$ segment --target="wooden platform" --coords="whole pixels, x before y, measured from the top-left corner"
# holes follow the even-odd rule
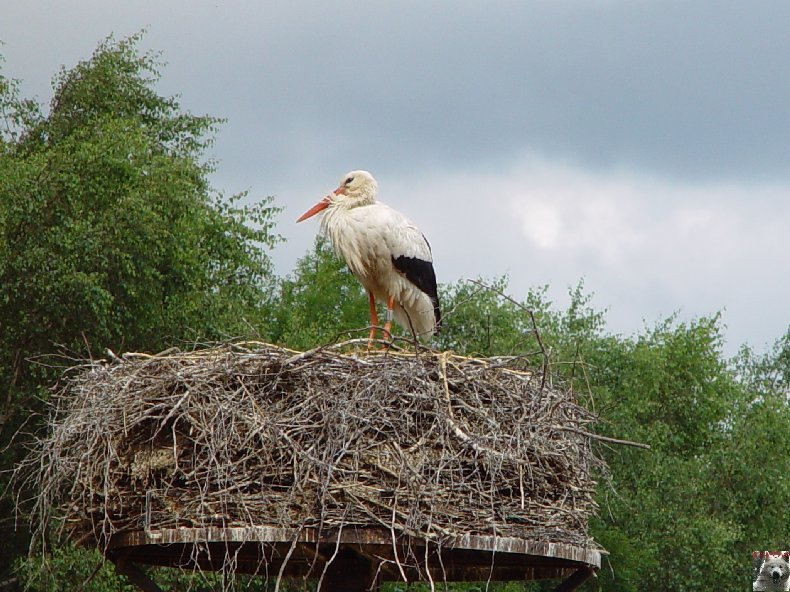
[[[507,581],[549,579],[562,579],[557,591],[570,591],[595,574],[601,565],[601,552],[595,549],[514,538],[468,535],[451,538],[437,546],[418,538],[396,537],[388,529],[361,529],[345,528],[338,532],[319,532],[317,528],[290,529],[267,527],[239,527],[235,528],[179,528],[155,530],[139,530],[117,533],[112,537],[106,550],[107,557],[143,591],[154,592],[160,590],[135,564],[141,564],[218,571],[226,570],[272,578],[322,578],[321,591],[343,590],[350,592],[375,589],[381,581]]]

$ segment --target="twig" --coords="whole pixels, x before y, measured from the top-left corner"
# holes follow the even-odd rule
[[[651,446],[647,444],[621,439],[609,437],[594,433],[568,425],[562,426],[556,425],[551,428],[564,431],[568,431],[582,435],[589,438],[609,443],[620,445],[625,445],[650,450]]]
[[[508,295],[498,289],[487,285],[479,280],[470,279],[466,280],[483,288],[491,291],[510,302],[526,313],[529,317],[532,325],[533,331],[544,359],[541,386],[545,386],[548,373],[549,359],[549,355],[541,337],[533,311]]]

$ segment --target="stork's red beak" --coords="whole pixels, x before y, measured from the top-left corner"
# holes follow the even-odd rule
[[[307,211],[298,218],[296,222],[298,223],[313,216],[328,207],[331,201],[329,195],[320,201]]]

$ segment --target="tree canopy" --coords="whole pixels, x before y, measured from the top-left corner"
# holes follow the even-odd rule
[[[49,387],[74,360],[113,351],[157,350],[235,336],[258,336],[292,348],[307,349],[365,329],[368,300],[356,281],[320,238],[288,277],[275,277],[269,254],[278,240],[275,231],[276,208],[271,198],[252,200],[245,194],[225,198],[208,183],[213,164],[205,156],[221,120],[185,112],[176,101],[157,92],[160,64],[155,56],[138,51],[139,35],[119,41],[105,39],[89,59],[61,72],[54,81],[54,97],[47,110],[20,95],[18,83],[0,76],[0,403],[0,469],[11,469],[24,447],[8,445],[21,424],[27,432],[39,427]],[[585,590],[657,590],[738,589],[747,583],[752,549],[790,549],[784,503],[790,496],[790,329],[762,356],[744,347],[733,360],[723,354],[722,322],[716,313],[684,323],[669,317],[631,336],[612,334],[582,284],[570,290],[570,304],[561,310],[546,298],[547,288],[535,288],[523,297],[509,298],[507,277],[440,286],[445,326],[432,345],[469,355],[520,354],[539,364],[548,351],[553,374],[572,385],[580,400],[600,414],[602,435],[648,443],[652,450],[602,446],[611,474],[601,475],[597,494],[601,513],[592,525],[593,535],[610,553],[598,579]],[[1,505],[0,580],[13,574],[33,591],[81,587],[99,561],[96,554],[68,546],[25,560],[26,534],[15,526],[12,500],[5,496]],[[122,579],[104,567],[83,588],[98,591],[121,589]],[[174,589],[187,585],[183,576],[161,570],[155,578]],[[508,584],[499,590],[548,590],[540,584]]]

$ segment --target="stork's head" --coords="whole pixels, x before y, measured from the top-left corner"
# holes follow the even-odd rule
[[[377,184],[374,178],[369,172],[362,170],[356,170],[350,172],[343,176],[337,189],[333,192],[335,196],[345,196],[346,199],[351,200],[370,201],[374,200],[377,192]]]
[[[358,206],[365,205],[375,202],[377,191],[377,182],[369,172],[362,170],[356,170],[348,173],[342,177],[339,185],[332,194],[328,195],[296,220],[300,222],[314,215],[330,206],[350,209]]]

